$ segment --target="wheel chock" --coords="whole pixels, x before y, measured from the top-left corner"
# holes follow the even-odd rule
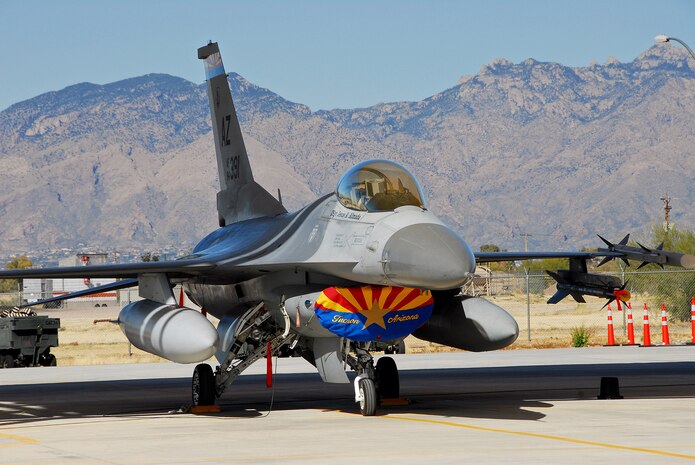
[[[191,407],[189,413],[195,414],[210,413],[217,413],[221,412],[221,410],[220,406],[216,405],[207,405],[205,406],[195,406]]]
[[[401,406],[410,405],[411,402],[409,398],[405,398],[401,397],[402,398],[387,398],[381,399],[380,404],[382,406],[387,406],[385,407],[394,406]]]
[[[624,397],[620,394],[619,383],[619,379],[616,377],[602,377],[600,384],[600,391],[597,399],[603,400],[608,399],[623,399]]]

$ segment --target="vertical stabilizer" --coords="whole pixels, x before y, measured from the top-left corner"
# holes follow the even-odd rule
[[[220,190],[217,195],[217,205],[220,226],[252,218],[277,215],[286,212],[283,206],[269,193],[254,181],[246,150],[226,75],[217,43],[211,43],[198,49],[198,58],[204,60],[210,109],[220,185]]]

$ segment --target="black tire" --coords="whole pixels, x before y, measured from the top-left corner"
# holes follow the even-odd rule
[[[390,357],[381,357],[376,364],[376,378],[378,391],[381,398],[398,398],[400,394],[400,387],[398,371],[395,361]]]
[[[404,341],[401,341],[397,346],[396,354],[405,354],[406,352],[406,346]]]
[[[13,356],[8,354],[3,356],[0,365],[1,368],[14,368],[15,366],[15,361]]]
[[[376,412],[377,402],[376,388],[373,380],[368,378],[364,378],[359,381],[359,388],[361,397],[360,406],[360,411],[363,416],[374,416]]]
[[[52,354],[48,354],[44,357],[42,365],[45,366],[49,367],[53,367],[57,366],[57,361],[56,357]]]
[[[192,406],[207,406],[215,404],[216,391],[214,374],[211,366],[207,364],[200,364],[195,367],[192,379]]]

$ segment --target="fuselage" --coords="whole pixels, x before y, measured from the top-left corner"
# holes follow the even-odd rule
[[[213,401],[233,379],[258,358],[276,353],[283,347],[315,364],[324,382],[349,382],[344,370],[347,362],[358,374],[360,389],[370,389],[372,399],[379,381],[379,365],[375,366],[366,344],[396,344],[409,335],[467,350],[495,350],[515,341],[519,328],[511,315],[488,301],[459,295],[460,288],[475,270],[475,257],[465,241],[429,211],[418,180],[402,165],[385,159],[366,160],[353,166],[342,175],[333,194],[322,197],[298,212],[288,213],[282,203],[254,180],[217,44],[211,43],[198,49],[198,57],[204,60],[220,186],[217,196],[218,221],[221,227],[204,238],[184,260],[164,266],[139,265],[119,268],[121,273],[136,274],[142,300],[127,304],[119,314],[119,323],[128,340],[137,347],[179,363],[202,362],[214,354],[220,364],[215,376],[206,363],[198,366],[193,377],[194,405]],[[215,326],[205,315],[176,302],[171,290],[172,283],[181,283],[192,301],[220,320]],[[397,398],[397,393],[384,387],[379,388]],[[369,398],[356,389],[356,398]]]
[[[432,290],[454,289],[460,287],[475,269],[475,258],[470,248],[462,238],[426,209],[413,206],[402,206],[386,212],[355,211],[342,205],[335,195],[326,195],[299,211],[276,216],[251,219],[220,228],[203,239],[193,250],[194,257],[204,257],[216,263],[216,283],[209,280],[187,282],[187,291],[192,299],[218,318],[240,313],[261,300],[273,308],[285,299],[320,291],[326,287],[336,285],[376,285],[410,287]],[[225,268],[234,269],[234,282],[225,281]],[[249,270],[240,280],[239,267]]]

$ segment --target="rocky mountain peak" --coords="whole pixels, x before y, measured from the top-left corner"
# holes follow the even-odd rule
[[[509,68],[513,66],[512,62],[502,57],[498,57],[493,60],[489,63],[481,67],[478,73],[478,76],[492,76],[501,74],[509,70]]]
[[[289,101],[281,97],[277,94],[267,89],[256,85],[247,80],[235,72],[228,73],[228,78],[234,99],[236,104],[242,108],[240,118],[250,118],[258,111],[265,113],[269,113],[282,112],[290,114],[296,117],[308,117],[312,112],[308,106]],[[202,83],[201,89],[205,90],[205,83]]]
[[[695,119],[695,74],[682,47],[669,44],[651,48],[632,61],[574,67],[528,59],[516,64],[500,58],[450,88],[421,101],[384,103],[365,108],[311,112],[307,106],[292,102],[231,72],[228,76],[249,151],[255,175],[274,194],[279,187],[289,208],[298,207],[314,195],[332,191],[340,175],[352,164],[370,158],[387,158],[403,163],[421,180],[431,209],[463,234],[474,246],[490,242],[511,249],[520,249],[513,231],[533,234],[537,247],[568,246],[555,237],[571,237],[573,246],[595,245],[594,232],[617,238],[660,219],[664,185],[675,199],[693,199],[691,148],[695,143],[691,122]],[[47,247],[93,244],[106,250],[129,244],[149,248],[195,241],[214,228],[217,181],[205,85],[162,74],[151,74],[104,85],[81,83],[13,105],[0,113],[0,253],[13,253]],[[695,224],[695,211],[674,205],[674,222]]]
[[[665,70],[689,71],[695,68],[694,60],[684,48],[673,43],[667,43],[663,44],[657,44],[651,47],[639,55],[631,64],[639,69],[646,70],[658,69]]]

